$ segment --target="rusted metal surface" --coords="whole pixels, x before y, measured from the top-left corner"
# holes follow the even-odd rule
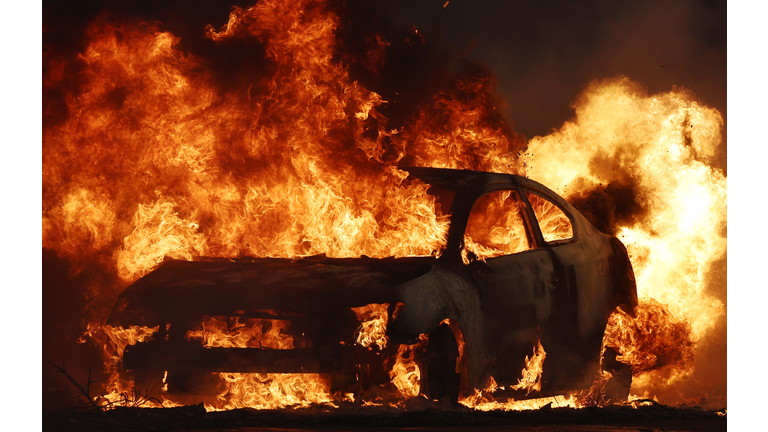
[[[602,338],[609,314],[618,306],[633,315],[637,300],[634,276],[624,247],[617,238],[600,233],[575,209],[549,189],[529,179],[512,175],[428,168],[408,168],[410,174],[434,186],[434,191],[445,193],[451,203],[451,220],[447,245],[440,257],[335,259],[322,256],[299,259],[264,259],[169,261],[128,287],[119,299],[108,321],[112,325],[171,326],[156,341],[129,348],[124,359],[124,368],[137,371],[183,368],[197,371],[264,372],[320,371],[343,374],[355,369],[349,365],[376,362],[362,350],[351,350],[358,321],[350,309],[373,303],[388,303],[390,318],[387,330],[391,345],[415,343],[419,335],[434,333],[442,321],[449,320],[462,352],[460,360],[462,391],[486,388],[492,375],[499,385],[515,384],[537,339],[547,349],[542,394],[587,387],[598,368]],[[473,203],[488,192],[514,190],[520,198],[528,192],[544,197],[565,213],[572,224],[573,238],[546,243],[528,199],[524,215],[531,250],[482,260],[463,261],[464,234]],[[292,350],[245,350],[192,347],[183,334],[207,316],[248,316],[292,321],[291,331],[301,336],[301,345]],[[183,358],[189,367],[173,363]],[[398,303],[405,305],[392,317]]]

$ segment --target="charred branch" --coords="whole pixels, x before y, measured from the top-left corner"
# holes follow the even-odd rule
[[[65,369],[65,364],[63,363],[61,367],[52,362],[48,361],[48,363],[55,367],[58,371],[58,372],[63,374],[81,393],[78,397],[84,397],[87,401],[85,405],[91,404],[94,408],[101,409],[102,407],[98,405],[90,395],[90,385],[96,383],[96,380],[91,380],[91,370],[89,367],[88,383],[84,386],[80,385]]]

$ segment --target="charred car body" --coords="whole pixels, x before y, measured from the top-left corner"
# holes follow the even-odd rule
[[[618,307],[633,316],[637,298],[634,276],[625,248],[618,239],[601,233],[560,196],[535,181],[515,175],[431,168],[406,168],[410,175],[425,182],[451,213],[447,243],[440,256],[375,259],[311,257],[293,260],[276,258],[170,260],[132,284],[121,294],[107,323],[112,326],[146,326],[159,328],[152,340],[127,347],[123,359],[124,369],[133,371],[137,381],[161,379],[166,372],[169,393],[194,394],[201,374],[215,372],[330,373],[332,391],[364,392],[365,387],[385,382],[388,365],[382,365],[383,352],[397,352],[397,347],[427,340],[421,363],[422,392],[433,398],[456,398],[462,393],[487,387],[492,378],[501,386],[515,384],[538,341],[547,350],[539,395],[556,394],[589,386],[599,369],[602,340],[608,316]],[[188,335],[208,317],[280,323],[292,339],[291,349],[263,346],[239,348],[207,346]],[[355,339],[361,323],[353,308],[385,304],[387,347],[362,347]]]

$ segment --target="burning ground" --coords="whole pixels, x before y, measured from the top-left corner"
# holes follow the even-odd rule
[[[544,183],[574,204],[603,231],[618,236],[627,247],[636,274],[640,304],[637,319],[614,313],[604,340],[633,371],[633,398],[661,397],[674,404],[695,371],[697,346],[704,345],[719,319],[725,320],[724,304],[706,289],[711,268],[726,254],[726,177],[714,162],[723,138],[723,117],[683,88],[649,95],[640,84],[624,77],[593,81],[575,102],[573,118],[551,133],[528,140],[516,134],[504,118],[494,93],[495,77],[476,64],[454,74],[443,73],[426,95],[394,91],[392,62],[419,54],[426,43],[418,28],[402,35],[380,33],[377,28],[361,30],[339,4],[320,1],[262,1],[233,9],[226,24],[204,28],[209,52],[237,53],[238,69],[225,75],[216,55],[203,55],[184,48],[182,39],[153,22],[104,11],[88,22],[80,48],[70,51],[43,46],[43,209],[44,309],[76,346],[78,364],[66,364],[72,375],[86,376],[88,366],[99,380],[90,390],[96,404],[176,405],[172,399],[144,400],[132,393],[130,378],[119,374],[124,348],[158,331],[150,328],[113,328],[103,325],[122,289],[167,259],[262,257],[296,258],[322,254],[332,257],[436,256],[444,245],[447,222],[423,183],[408,180],[398,166],[429,166],[521,174]],[[246,407],[267,408],[340,402],[347,396],[328,394],[320,377],[221,375],[222,397],[206,406],[210,410]],[[216,321],[191,336],[211,344],[291,344],[276,325],[258,328],[258,336],[216,338]],[[401,401],[418,395],[419,368],[404,351],[393,366],[393,394]],[[494,400],[491,387],[465,399],[465,404],[478,409],[519,409],[519,404]],[[44,338],[44,359],[56,363],[67,342]],[[565,394],[562,399],[539,402],[577,406],[591,403]],[[46,381],[47,390],[66,386],[59,375]],[[361,322],[373,322],[376,313],[360,311]],[[530,354],[546,365],[542,350]]]

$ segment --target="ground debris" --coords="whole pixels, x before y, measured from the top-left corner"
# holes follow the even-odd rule
[[[515,430],[518,426],[540,430],[622,430],[726,431],[728,427],[726,417],[716,411],[697,408],[678,408],[661,405],[642,406],[637,408],[615,405],[602,408],[595,407],[582,409],[560,408],[514,412],[492,411],[488,412],[474,411],[462,406],[458,407],[424,401],[418,404],[410,404],[399,408],[387,407],[361,407],[354,404],[343,404],[336,408],[325,405],[317,405],[303,409],[263,410],[243,409],[219,412],[206,412],[202,404],[172,408],[115,408],[108,413],[114,422],[105,422],[98,412],[62,410],[58,411],[43,410],[43,430],[58,431],[83,431],[107,432],[123,430],[162,431],[191,430],[245,430],[256,427],[344,430],[362,428],[407,428],[411,430],[430,430],[448,427],[457,431],[472,428]]]

